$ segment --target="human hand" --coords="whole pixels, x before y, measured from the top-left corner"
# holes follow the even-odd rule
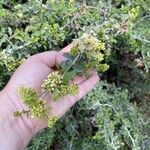
[[[16,71],[5,88],[0,92],[0,125],[1,123],[0,132],[0,145],[3,146],[2,150],[7,150],[11,149],[18,150],[24,149],[33,136],[39,131],[44,128],[47,127],[47,123],[37,118],[32,118],[29,116],[22,116],[17,118],[13,115],[15,111],[28,110],[28,107],[22,102],[21,98],[17,92],[17,88],[22,86],[29,87],[36,89],[40,97],[42,95],[41,90],[41,85],[46,77],[52,72],[55,65],[60,63],[63,59],[63,52],[69,52],[71,45],[69,45],[60,52],[52,51],[42,53],[32,56],[25,61]],[[74,81],[79,87],[79,93],[75,96],[68,96],[58,101],[50,101],[50,95],[48,94],[42,98],[45,99],[49,102],[49,104],[52,109],[52,114],[58,117],[62,116],[79,100],[88,92],[93,88],[99,79],[98,75],[96,73],[88,79],[84,77],[75,77]]]

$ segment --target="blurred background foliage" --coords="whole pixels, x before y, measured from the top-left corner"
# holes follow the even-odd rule
[[[45,150],[49,149],[56,150],[128,150],[149,150],[150,148],[150,90],[150,0],[64,0],[1,0],[0,3],[0,90],[6,85],[10,77],[23,60],[34,54],[45,51],[52,50],[59,50],[72,42],[73,39],[79,37],[85,32],[94,34],[107,44],[107,48],[110,52],[111,56],[108,61],[110,68],[107,72],[100,76],[102,80],[93,91],[68,112],[56,125],[53,129],[45,129],[39,133],[31,142],[28,146],[27,150]]]

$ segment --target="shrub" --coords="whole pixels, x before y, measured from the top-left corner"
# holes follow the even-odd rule
[[[102,80],[108,81],[100,83],[94,91],[87,96],[84,100],[79,103],[51,129],[46,129],[37,135],[28,146],[28,149],[90,149],[124,149],[141,149],[145,150],[150,147],[149,118],[148,106],[150,97],[150,76],[149,72],[150,66],[150,53],[149,48],[150,44],[149,37],[149,17],[150,13],[148,0],[111,0],[113,1],[98,0],[88,1],[90,0],[81,1],[70,0],[68,1],[62,0],[58,1],[52,0],[37,0],[33,1],[27,0],[1,0],[0,5],[0,89],[2,89],[8,81],[11,75],[23,60],[23,58],[27,58],[31,55],[52,49],[59,50],[67,45],[77,38],[82,36],[84,32],[95,36],[105,45],[107,52],[107,58],[105,63],[109,64],[110,69],[102,75],[100,74]]]
[[[109,84],[106,82],[100,82],[95,89],[91,92],[80,102],[65,116],[59,120],[55,127],[51,130],[47,129],[44,131],[30,143],[28,149],[32,149],[32,147],[36,143],[35,139],[41,139],[43,144],[46,140],[48,131],[50,135],[54,131],[54,136],[48,144],[44,145],[39,144],[39,148],[38,146],[37,149],[86,149],[90,150],[97,149],[124,149],[122,150],[130,149],[137,150],[146,147],[145,142],[148,138],[145,131],[145,134],[142,129],[150,123],[148,121],[144,122],[142,115],[138,112],[137,107],[129,103],[129,98],[128,91],[117,87],[113,84]]]

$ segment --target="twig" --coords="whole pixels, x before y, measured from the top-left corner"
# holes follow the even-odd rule
[[[40,1],[38,0],[35,1],[40,4],[41,5],[43,5],[41,6],[47,9],[50,9]]]
[[[49,92],[48,91],[44,93],[43,93],[40,98],[41,99],[43,99],[45,95],[46,96]]]
[[[5,36],[4,35],[5,38],[9,43],[12,47],[14,46],[10,40]]]
[[[126,132],[127,130],[128,136],[129,136],[131,140],[133,145],[136,146],[136,145],[133,138],[130,133],[126,126],[125,127]]]
[[[75,20],[78,18],[79,18],[80,14],[79,11],[71,20],[62,27],[62,31],[63,30],[70,24]]]
[[[27,43],[23,45],[16,48],[9,49],[9,51],[18,50],[24,48],[26,46],[30,45],[30,43]]]
[[[65,28],[75,20],[80,17],[81,14],[85,12],[83,11],[89,8],[92,9],[90,8],[95,9],[97,9],[95,7],[87,6],[80,6],[78,13],[74,15],[74,17],[67,23],[65,23],[67,24],[62,27],[62,30]]]
[[[143,17],[135,23],[135,27],[136,26],[140,23],[145,19],[150,18],[150,15],[147,15]]]
[[[149,71],[149,69],[145,60],[145,58],[143,52],[141,52],[142,57],[144,61],[145,69],[146,67],[146,73],[150,72]]]

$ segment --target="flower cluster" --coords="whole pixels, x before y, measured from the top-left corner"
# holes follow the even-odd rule
[[[60,72],[56,71],[51,73],[50,73],[47,78],[48,79],[45,79],[42,85],[42,87],[45,91],[54,92],[57,88],[59,86],[62,84],[62,75],[58,73]]]
[[[0,64],[3,64],[7,67],[7,71],[10,72],[10,73],[15,71],[15,69],[19,67],[25,60],[25,58],[20,59],[22,58],[14,58],[11,54],[6,51],[0,51]]]
[[[37,92],[33,89],[32,88],[20,87],[18,90],[18,91],[22,98],[25,104],[27,104],[30,110],[31,114],[34,119],[34,117],[43,118],[47,118],[47,115],[49,111],[44,100],[39,99]]]
[[[24,103],[28,105],[29,109],[29,111],[26,111],[24,110],[20,112],[18,111],[13,114],[18,117],[22,115],[23,114],[28,114],[30,112],[32,117],[35,118],[35,117],[43,119],[47,121],[48,123],[48,127],[52,128],[53,127],[55,123],[58,119],[56,116],[49,116],[50,110],[50,109],[47,105],[45,101],[40,99],[38,96],[37,92],[33,89],[32,88],[20,87],[18,90],[19,93],[24,101]]]
[[[73,84],[69,85],[62,85],[53,93],[52,94],[52,98],[53,100],[57,100],[63,97],[63,96],[72,95],[72,96],[78,93],[78,89],[79,90],[77,85],[76,84]]]
[[[51,96],[53,100],[57,100],[63,97],[63,96],[70,95],[75,95],[78,91],[78,86],[74,84],[68,85],[70,84],[66,85],[63,82],[63,75],[60,74],[59,71],[55,71],[48,75],[47,79],[45,79],[42,85],[42,89],[43,88],[45,92],[51,92]]]
[[[82,64],[84,63],[87,65],[85,65],[87,69],[91,68],[95,68],[97,71],[101,72],[105,72],[109,67],[105,62],[107,54],[107,52],[106,48],[105,43],[95,37],[95,36],[88,34],[85,33],[81,38],[77,39],[74,40],[73,45],[74,45],[72,49],[71,50],[71,54],[72,56],[76,56],[80,54],[81,55],[80,59],[82,62]],[[84,61],[81,60],[86,60]]]
[[[11,72],[15,71],[15,69],[19,67],[25,60],[26,59],[17,59],[12,61],[11,61],[7,63],[7,67],[9,72]]]
[[[58,119],[56,116],[50,116],[48,119],[48,127],[51,128],[53,127]]]
[[[68,93],[71,95],[75,95],[78,91],[79,89],[77,85],[75,84],[70,84],[72,85],[68,86]]]
[[[26,59],[17,59],[12,61],[11,61],[7,63],[7,67],[9,72],[12,72],[22,64],[25,60]]]

